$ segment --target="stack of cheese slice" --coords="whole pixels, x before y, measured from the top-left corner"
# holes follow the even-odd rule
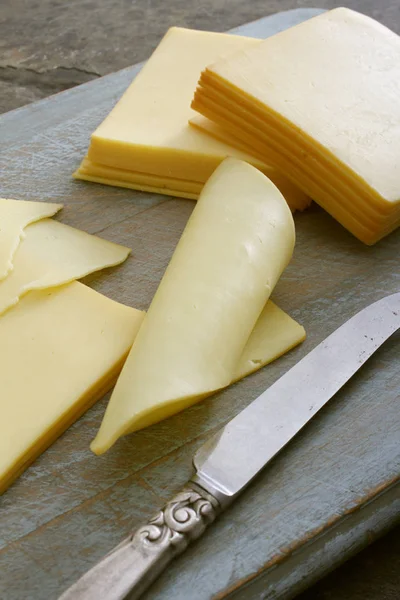
[[[371,245],[399,226],[400,220],[400,100],[400,37],[368,17],[344,8],[340,8],[323,14],[272,37],[252,47],[245,48],[208,66],[202,73],[192,107],[223,129],[228,137],[222,136],[203,120],[194,124],[231,143],[237,138],[241,149],[251,148],[261,160],[264,156],[363,242]]]
[[[167,33],[151,57],[112,111],[91,137],[88,154],[74,175],[79,179],[182,197],[197,199],[206,180],[225,157],[232,156],[250,162],[270,177],[281,190],[292,210],[302,210],[310,204],[310,198],[276,169],[246,153],[236,149],[227,143],[214,139],[190,127],[188,122],[195,114],[190,105],[200,73],[210,63],[225,55],[241,49],[252,49],[260,44],[260,40],[231,35],[172,28]]]
[[[292,255],[295,237],[292,215],[282,195],[274,184],[258,170],[246,163],[230,158],[220,165],[208,181],[191,216],[144,320],[107,408],[100,430],[92,445],[93,452],[100,454],[108,449],[120,436],[147,426],[176,413],[278,357],[304,339],[304,329],[269,300],[269,296]]]
[[[0,493],[2,493],[25,468],[73,422],[114,384],[144,316],[142,312],[116,303],[74,280],[94,271],[121,263],[129,253],[128,249],[82,232],[47,218],[59,210],[61,205],[7,200],[0,200],[0,272],[2,276],[0,287]]]

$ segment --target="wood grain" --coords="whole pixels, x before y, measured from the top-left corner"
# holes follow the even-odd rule
[[[29,468],[0,500],[0,597],[5,600],[53,599],[124,536],[128,530],[150,516],[191,475],[191,456],[204,439],[228,420],[351,315],[373,301],[399,289],[399,231],[372,248],[364,246],[317,207],[296,217],[297,243],[294,260],[282,278],[274,296],[278,303],[305,326],[309,336],[304,344],[260,372],[172,418],[120,441],[109,453],[97,458],[88,449],[101,421],[107,397],[90,410]],[[394,336],[368,363],[255,483],[222,517],[218,525],[178,560],[147,593],[147,599],[206,600],[213,598],[290,598],[395,523],[400,511],[398,479],[400,471],[399,432],[399,336]],[[0,196],[66,202],[60,220],[133,248],[132,258],[112,272],[91,278],[90,285],[109,296],[137,308],[147,308],[192,209],[193,202],[74,181],[70,177],[85,152],[91,132],[104,117],[140,67],[133,67],[0,117]],[[268,33],[288,22],[284,15],[240,30],[248,35]],[[308,16],[302,11],[296,18]]]

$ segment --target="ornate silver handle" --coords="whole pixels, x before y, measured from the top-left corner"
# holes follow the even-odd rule
[[[179,493],[156,515],[145,525],[136,530],[115,548],[62,595],[59,600],[121,600],[129,595],[129,600],[136,600],[158,576],[172,559],[186,549],[189,543],[202,535],[208,525],[213,522],[222,508],[217,499],[195,483],[190,483]]]

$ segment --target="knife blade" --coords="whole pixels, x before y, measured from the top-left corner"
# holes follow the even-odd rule
[[[184,489],[175,496],[164,508],[147,523],[132,533],[61,596],[59,600],[121,600],[129,595],[130,600],[137,599],[165,568],[172,558],[184,551],[190,542],[199,537],[220,513],[344,385],[380,346],[400,328],[400,292],[383,298],[360,311],[329,336],[235,417],[197,451],[194,458],[195,474]]]

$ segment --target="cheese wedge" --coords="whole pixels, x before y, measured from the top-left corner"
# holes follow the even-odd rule
[[[12,262],[13,256],[20,242],[24,235],[24,230],[26,226],[41,219],[53,216],[62,208],[62,204],[57,204],[16,200],[0,198],[0,280],[4,279],[12,269]]]
[[[49,290],[31,292],[11,310],[0,317],[0,385],[2,392],[0,396],[0,493],[4,492],[38,455],[42,452],[72,423],[111,388],[114,383],[141,324],[144,313],[117,303],[79,283],[73,282],[64,286]]]
[[[189,107],[201,70],[220,57],[240,49],[256,47],[261,40],[232,35],[183,29],[174,27],[169,30],[151,57],[112,111],[92,136],[87,156],[74,174],[75,178],[147,191],[196,199],[207,179],[225,157],[230,156],[250,162],[279,184],[284,179],[288,202],[293,209],[308,204],[307,196],[282,175],[276,175],[276,169],[225,143],[210,137],[190,127],[187,121],[196,114]]]
[[[240,139],[240,148],[253,147],[257,157],[263,157],[286,175],[355,235],[367,244],[372,244],[400,225],[400,185],[398,175],[400,155],[400,138],[397,125],[400,121],[400,37],[368,17],[344,8],[339,8],[323,14],[266,40],[256,47],[237,52],[216,62],[203,71],[192,107],[221,126],[231,137]]]
[[[96,454],[106,451],[120,436],[149,425],[173,414],[226,386],[264,361],[268,362],[304,339],[304,329],[274,307],[269,307],[261,320],[262,333],[250,343],[249,339],[283,270],[291,259],[295,238],[293,219],[283,196],[270,180],[249,164],[228,158],[214,173],[204,188],[152,302],[111,398],[98,434],[91,447]],[[277,330],[268,339],[268,315],[268,311],[275,313]],[[268,340],[261,353],[259,344],[262,339]]]
[[[46,219],[29,225],[25,230],[25,238],[18,247],[13,260],[14,267],[10,274],[0,283],[0,315],[6,310],[17,303],[20,298],[30,290],[54,287],[82,278],[95,271],[122,263],[131,250],[50,219]]]

